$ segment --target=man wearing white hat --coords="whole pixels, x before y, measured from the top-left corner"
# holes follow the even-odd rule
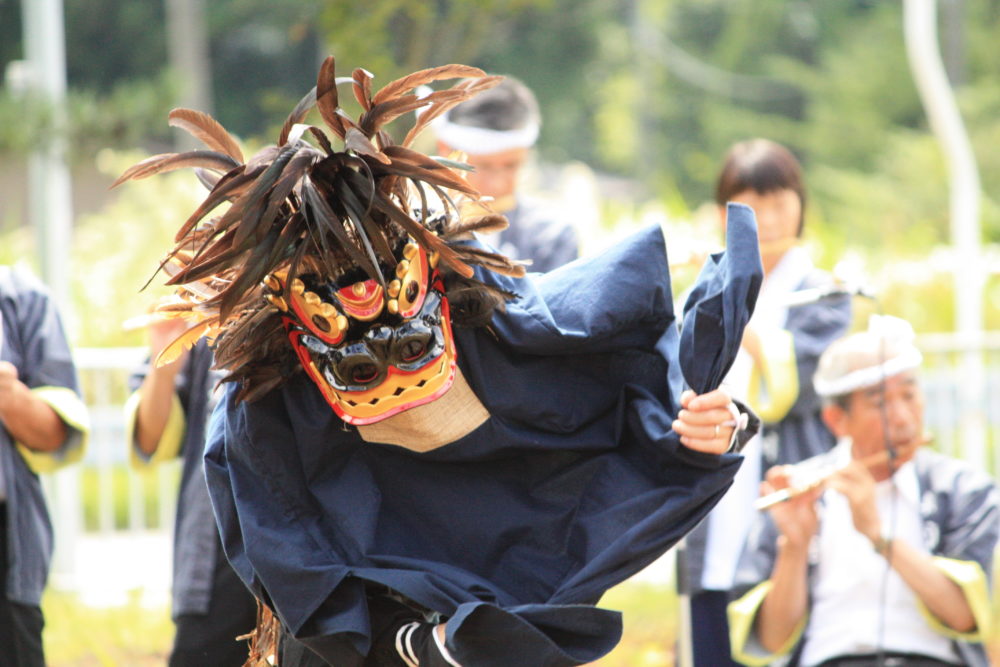
[[[922,359],[908,323],[892,317],[873,317],[868,330],[835,342],[822,357],[813,384],[826,402],[822,418],[839,440],[834,450],[800,465],[771,468],[761,490],[766,495],[780,491],[790,499],[771,505],[751,532],[736,575],[737,590],[748,591],[728,607],[734,658],[749,665],[763,665],[790,653],[792,665],[832,667],[966,665],[988,665],[981,639],[990,630],[987,575],[998,534],[998,493],[990,477],[962,462],[924,448],[923,399],[916,375]]]
[[[576,258],[579,252],[577,234],[571,223],[561,220],[554,209],[517,192],[520,178],[540,131],[541,119],[536,98],[529,88],[515,78],[507,77],[500,84],[457,106],[433,122],[432,126],[436,133],[439,153],[445,156],[455,151],[467,153],[466,162],[476,169],[468,175],[469,183],[484,196],[492,198],[491,209],[508,217],[509,227],[486,240],[501,252],[513,258],[532,261],[527,270],[535,272],[547,272]]]

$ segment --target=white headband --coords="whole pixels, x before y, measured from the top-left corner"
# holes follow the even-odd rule
[[[432,121],[431,125],[434,129],[439,140],[455,150],[462,151],[470,155],[486,155],[517,148],[531,148],[535,143],[539,135],[540,127],[539,123],[532,123],[522,128],[511,130],[497,130],[457,124],[448,120],[447,116],[441,116]]]
[[[845,395],[862,388],[878,385],[885,379],[907,370],[919,367],[922,362],[922,355],[917,347],[906,347],[903,352],[879,365],[859,369],[834,380],[825,380],[818,378],[814,378],[814,386],[818,395],[822,397],[829,397]]]
[[[868,333],[895,344],[894,349],[899,350],[896,355],[880,364],[855,370],[840,377],[827,380],[815,375],[813,382],[817,394],[822,397],[829,397],[845,395],[858,389],[878,385],[886,379],[899,373],[919,367],[922,362],[922,354],[913,343],[915,336],[911,325],[906,321],[896,317],[886,315],[882,316],[874,314],[869,319]]]

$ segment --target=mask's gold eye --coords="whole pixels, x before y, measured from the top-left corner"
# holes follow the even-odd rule
[[[399,263],[397,267],[398,291],[398,314],[405,318],[413,317],[419,311],[423,304],[428,289],[429,271],[427,256],[425,250],[415,243],[410,242],[404,249],[405,260]]]
[[[287,275],[285,271],[279,273],[267,275],[262,283],[267,301],[283,312],[295,315],[301,325],[327,344],[336,344],[343,340],[348,327],[348,319],[331,303],[325,302],[317,293],[307,290],[303,282],[297,278],[292,280],[287,293],[287,299],[282,296]]]

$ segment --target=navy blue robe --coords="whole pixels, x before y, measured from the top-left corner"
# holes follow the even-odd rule
[[[448,619],[446,643],[456,660],[466,665],[574,665],[592,661],[611,650],[621,637],[620,613],[592,607],[606,590],[652,562],[695,525],[727,489],[740,462],[739,454],[709,455],[684,448],[671,428],[685,384],[678,361],[680,345],[662,233],[651,227],[597,257],[574,262],[544,276],[518,280],[484,272],[479,277],[520,294],[486,329],[456,330],[459,366],[490,418],[465,437],[427,453],[367,442],[337,417],[303,373],[256,402],[235,404],[230,390],[214,413],[206,454],[207,479],[227,555],[244,581],[274,608],[288,630],[329,661],[368,652],[371,639],[365,591],[366,582],[385,585]],[[694,348],[717,350],[703,363],[689,359],[690,384],[705,390],[729,368],[732,335],[741,336],[760,283],[760,261],[755,251],[735,253],[738,263],[716,257],[703,274],[701,296],[712,304],[690,308],[701,317]],[[740,228],[732,236],[757,246],[752,213],[743,206],[731,222]]]

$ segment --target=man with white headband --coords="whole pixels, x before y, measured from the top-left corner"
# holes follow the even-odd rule
[[[506,215],[510,227],[485,240],[506,255],[531,262],[527,270],[534,272],[547,272],[576,258],[579,252],[577,235],[573,225],[563,220],[549,207],[518,192],[520,177],[539,135],[541,120],[537,101],[531,90],[517,79],[506,77],[499,85],[457,106],[431,123],[437,137],[439,153],[445,156],[457,150],[467,155],[466,162],[476,170],[468,175],[469,181],[483,196],[494,199],[489,205],[493,211]]]
[[[822,417],[839,440],[835,450],[797,465],[771,468],[761,489],[764,495],[788,488],[792,497],[761,514],[748,539],[736,577],[737,589],[746,593],[728,607],[734,658],[748,665],[763,665],[790,654],[792,665],[831,667],[965,665],[988,665],[981,639],[990,629],[987,575],[998,534],[998,493],[990,477],[960,461],[924,448],[923,399],[916,375],[922,359],[909,324],[897,318],[874,316],[868,330],[836,341],[822,356],[813,384],[826,403]]]

